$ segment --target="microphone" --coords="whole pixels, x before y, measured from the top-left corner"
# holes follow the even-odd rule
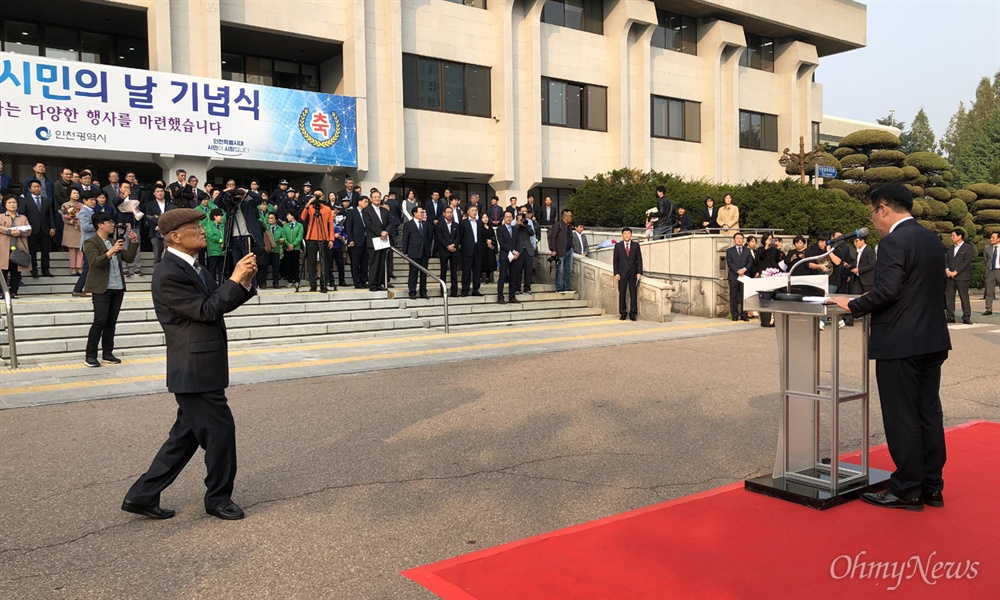
[[[833,246],[848,241],[859,238],[862,239],[866,239],[870,233],[869,229],[864,227],[851,233],[841,235],[828,241],[828,245]]]

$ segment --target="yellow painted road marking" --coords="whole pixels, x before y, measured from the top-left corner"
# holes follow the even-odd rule
[[[249,365],[230,369],[230,373],[238,373],[340,364],[365,361],[438,355],[488,349],[496,349],[564,342],[627,336],[668,331],[680,331],[716,327],[729,327],[736,322],[719,322],[699,323],[625,331],[619,331],[506,342],[476,344],[454,347],[384,353],[326,359],[307,360],[266,365]],[[26,394],[49,391],[60,391],[110,385],[117,385],[162,380],[163,374],[129,377],[75,381],[61,383],[16,387],[3,389],[4,395]],[[413,341],[437,338],[442,336],[431,336],[404,338]],[[561,326],[546,326],[541,329],[549,329],[564,328]],[[389,341],[401,341],[397,338]]]

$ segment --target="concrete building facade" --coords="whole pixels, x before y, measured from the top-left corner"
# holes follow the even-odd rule
[[[813,80],[820,58],[866,45],[866,7],[851,0],[772,1],[748,0],[306,0],[291,2],[252,0],[38,0],[4,7],[4,52],[19,52],[18,40],[38,38],[36,53],[102,62],[100,52],[74,50],[47,33],[73,26],[116,45],[122,36],[144,43],[147,56],[128,66],[195,76],[291,87],[357,97],[357,169],[288,163],[252,164],[231,158],[201,158],[170,155],[122,156],[130,162],[158,166],[168,180],[176,168],[218,179],[228,175],[321,179],[329,189],[350,174],[367,189],[459,187],[460,192],[522,197],[530,190],[568,190],[589,175],[621,167],[659,170],[696,178],[733,182],[785,176],[777,161],[782,148],[796,145],[800,135],[817,144],[823,116],[822,87]],[[4,162],[22,166],[35,157],[55,156],[70,162],[92,159],[79,149],[60,153],[50,146],[39,150],[21,148]],[[127,60],[115,50],[104,60]]]

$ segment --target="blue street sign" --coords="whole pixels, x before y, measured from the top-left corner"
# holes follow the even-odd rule
[[[816,170],[816,176],[826,179],[833,179],[837,177],[837,169],[831,166],[827,166],[817,165]]]

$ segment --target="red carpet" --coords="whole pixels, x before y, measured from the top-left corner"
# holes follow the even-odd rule
[[[926,508],[923,512],[881,509],[856,501],[823,512],[745,491],[743,482],[406,571],[402,574],[447,600],[533,599],[800,598],[915,598],[1000,599],[1000,424],[979,421],[947,430],[948,461],[945,470],[945,509]],[[871,466],[892,471],[893,465],[884,446],[872,450]]]

